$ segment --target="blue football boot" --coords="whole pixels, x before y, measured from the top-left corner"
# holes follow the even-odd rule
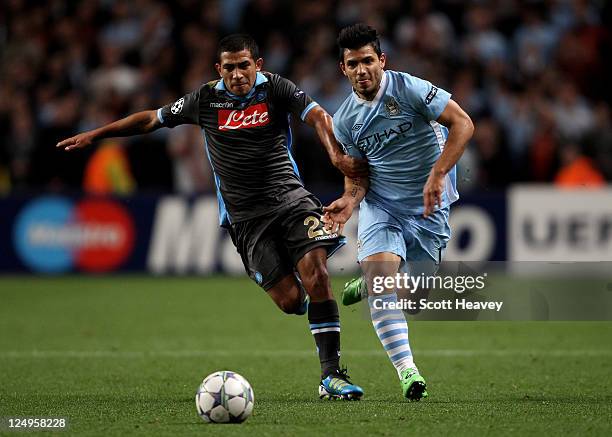
[[[319,395],[320,399],[327,399],[334,400],[338,399],[349,400],[360,400],[364,393],[362,388],[357,385],[351,383],[346,369],[342,369],[332,373],[322,380],[319,387]]]

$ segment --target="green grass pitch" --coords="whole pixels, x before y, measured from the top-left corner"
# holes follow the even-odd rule
[[[319,368],[306,317],[283,315],[256,285],[245,278],[87,277],[73,276],[52,278],[0,277],[0,418],[19,416],[69,417],[69,429],[55,434],[108,435],[366,435],[442,434],[467,435],[531,434],[610,435],[612,430],[612,323],[508,322],[417,322],[410,324],[410,338],[416,360],[429,385],[429,399],[413,404],[402,399],[397,377],[372,328],[359,309],[341,307],[343,358],[354,381],[366,390],[362,402],[332,402],[317,400]],[[202,378],[215,370],[235,370],[251,381],[256,398],[254,415],[243,425],[207,425],[195,414],[194,393]],[[338,291],[344,278],[334,280],[334,289]]]

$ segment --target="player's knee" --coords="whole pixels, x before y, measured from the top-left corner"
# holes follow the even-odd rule
[[[280,310],[287,314],[295,314],[300,308],[302,303],[300,299],[295,297],[286,297],[288,296],[282,298],[275,301]]]

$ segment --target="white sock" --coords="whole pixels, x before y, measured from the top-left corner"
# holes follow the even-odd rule
[[[374,307],[374,302],[377,301],[376,306],[382,308],[382,303],[397,302],[397,293],[392,293],[367,297],[370,310],[373,326],[376,332],[392,363],[400,376],[403,370],[416,367],[414,363],[408,337],[408,328],[404,313],[400,310],[383,309],[378,309]]]

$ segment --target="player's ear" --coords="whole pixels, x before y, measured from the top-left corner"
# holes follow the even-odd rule
[[[343,75],[347,76],[346,69],[345,65],[343,61],[342,60],[339,64],[339,66],[343,74]]]
[[[263,66],[264,61],[263,60],[262,58],[258,58],[255,62],[256,67],[256,71],[261,71]]]
[[[385,53],[381,53],[380,58],[379,56],[381,67],[382,68],[384,68],[386,63],[386,55]]]
[[[218,63],[215,64],[215,69],[216,69],[220,77],[222,77],[221,70],[221,65]]]

